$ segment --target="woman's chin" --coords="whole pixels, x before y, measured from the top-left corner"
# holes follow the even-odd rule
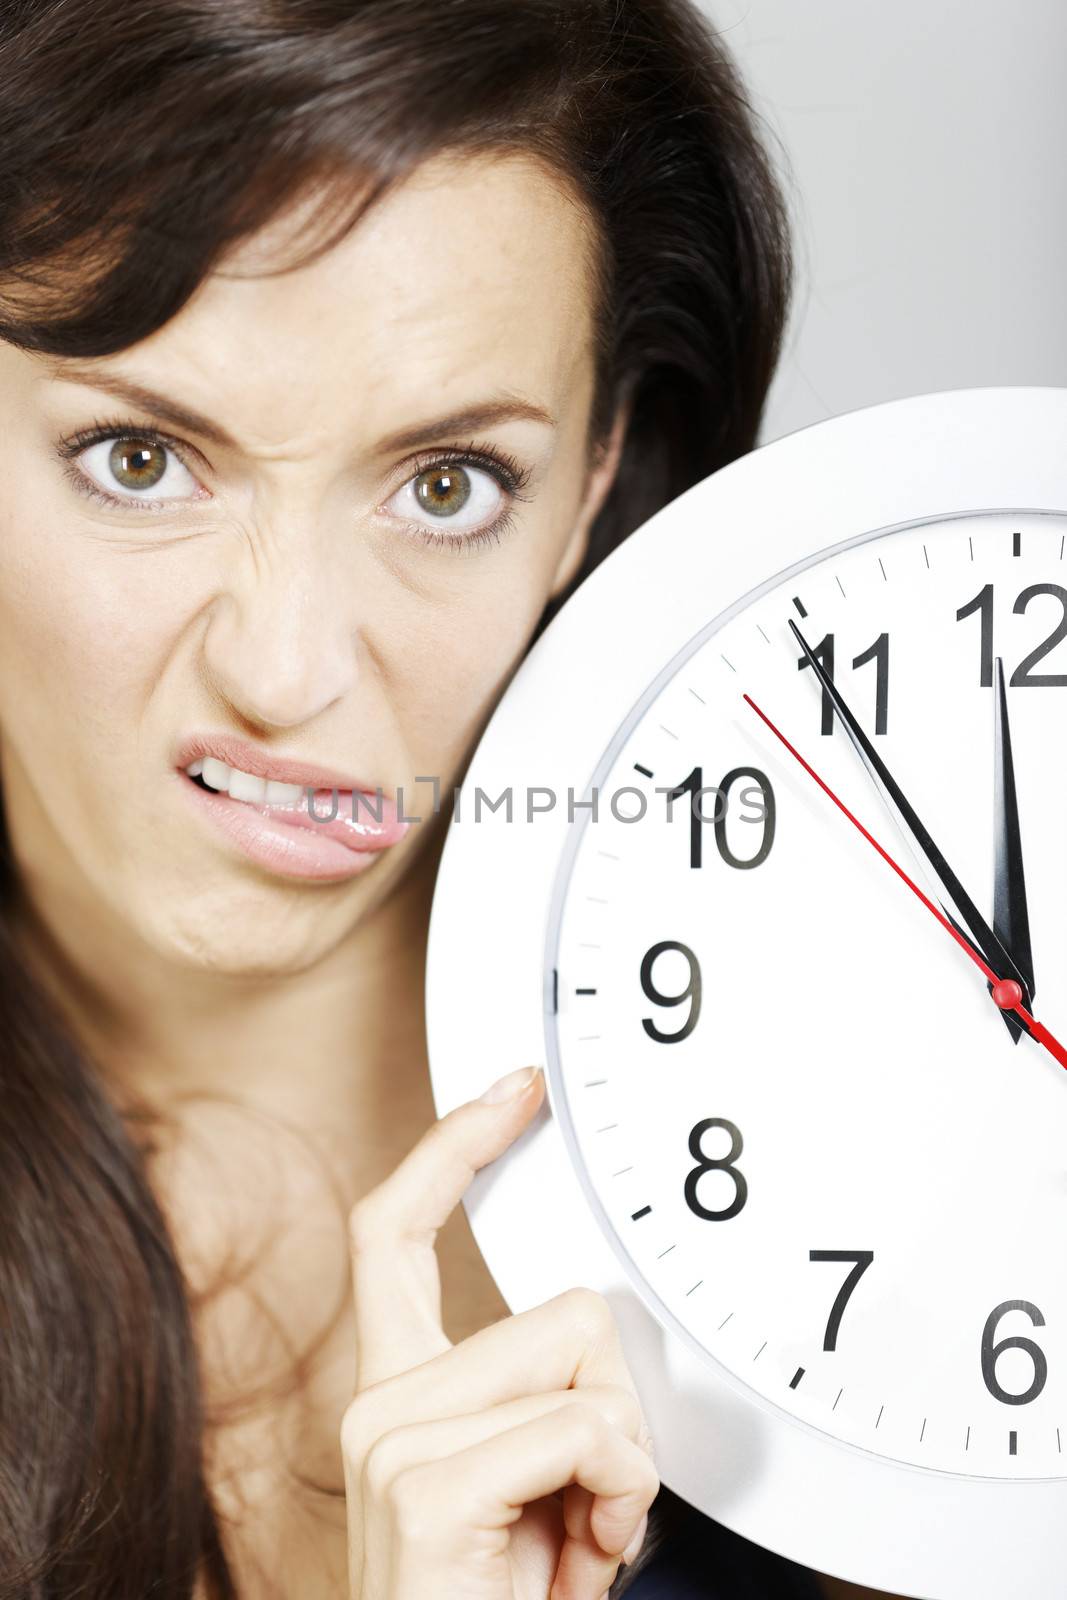
[[[162,915],[159,901],[141,911],[142,936],[170,964],[189,973],[214,974],[227,978],[270,981],[304,972],[320,961],[353,930],[352,910],[342,917],[340,906],[294,907],[291,900],[281,904],[271,885],[260,888],[244,884],[190,897],[187,892]]]

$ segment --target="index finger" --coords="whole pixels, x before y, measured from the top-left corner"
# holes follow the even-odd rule
[[[356,1334],[356,1393],[453,1348],[442,1327],[440,1274],[434,1247],[438,1232],[456,1208],[477,1170],[498,1157],[526,1127],[543,1100],[544,1078],[538,1069],[525,1069],[526,1082],[512,1098],[490,1102],[480,1098],[456,1108],[433,1124],[383,1183],[356,1202],[348,1216]]]

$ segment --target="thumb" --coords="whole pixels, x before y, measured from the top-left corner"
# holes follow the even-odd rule
[[[540,1076],[540,1069],[535,1067],[525,1067],[505,1075],[491,1084],[473,1104],[504,1104],[515,1101],[527,1089],[532,1086],[535,1077]]]
[[[499,1157],[525,1129],[540,1106],[544,1095],[544,1075],[540,1068],[531,1065],[508,1074],[491,1084],[480,1097],[456,1107],[433,1124],[376,1193],[383,1196],[395,1183],[394,1201],[401,1211],[406,1232],[415,1241],[432,1244],[434,1235],[447,1221],[468,1188],[475,1172]]]
[[[541,1069],[530,1066],[496,1081],[480,1098],[457,1107],[433,1124],[383,1183],[355,1204],[349,1218],[357,1352],[356,1392],[436,1356],[450,1347],[441,1323],[440,1277],[434,1247],[436,1236],[463,1197],[476,1171],[498,1157],[523,1131],[543,1101],[544,1079]]]
[[[461,1201],[477,1171],[493,1162],[524,1132],[544,1100],[544,1073],[540,1067],[521,1067],[515,1072],[508,1072],[475,1098],[456,1107],[429,1128],[408,1157],[421,1180],[419,1219],[425,1232],[442,1228]]]

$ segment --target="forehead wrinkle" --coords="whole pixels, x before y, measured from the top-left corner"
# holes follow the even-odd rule
[[[528,171],[518,186],[482,169],[469,203],[494,224],[482,249],[478,232],[440,226],[439,216],[464,207],[463,188],[471,179],[460,167],[443,187],[396,192],[389,207],[376,212],[317,262],[277,278],[207,279],[186,309],[144,343],[177,389],[182,371],[211,398],[210,415],[221,423],[240,414],[240,406],[225,403],[227,383],[237,379],[236,399],[261,413],[247,452],[265,460],[310,458],[338,428],[369,443],[507,387],[558,410],[589,344],[584,289],[588,282],[586,249],[574,249],[575,231],[586,232],[582,210],[539,174],[531,190]],[[278,437],[286,409],[293,421],[287,438]],[[433,250],[418,248],[423,235]]]

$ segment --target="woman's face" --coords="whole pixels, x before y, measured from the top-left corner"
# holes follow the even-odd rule
[[[618,459],[615,449],[591,472],[584,447],[594,380],[587,222],[581,210],[533,160],[436,158],[370,211],[348,237],[311,265],[270,278],[252,274],[293,257],[295,211],[231,256],[172,321],[144,342],[102,360],[55,361],[0,344],[0,753],[6,818],[20,872],[38,906],[135,933],[171,960],[227,973],[299,971],[335,944],[404,876],[432,829],[432,775],[447,795],[547,602],[574,574]],[[235,733],[264,753],[323,765],[404,799],[406,814],[426,817],[355,877],[300,878],[258,865],[203,815],[206,800],[175,765],[183,739]],[[494,406],[493,418],[448,423],[439,419]],[[158,398],[120,398],[132,385]]]

